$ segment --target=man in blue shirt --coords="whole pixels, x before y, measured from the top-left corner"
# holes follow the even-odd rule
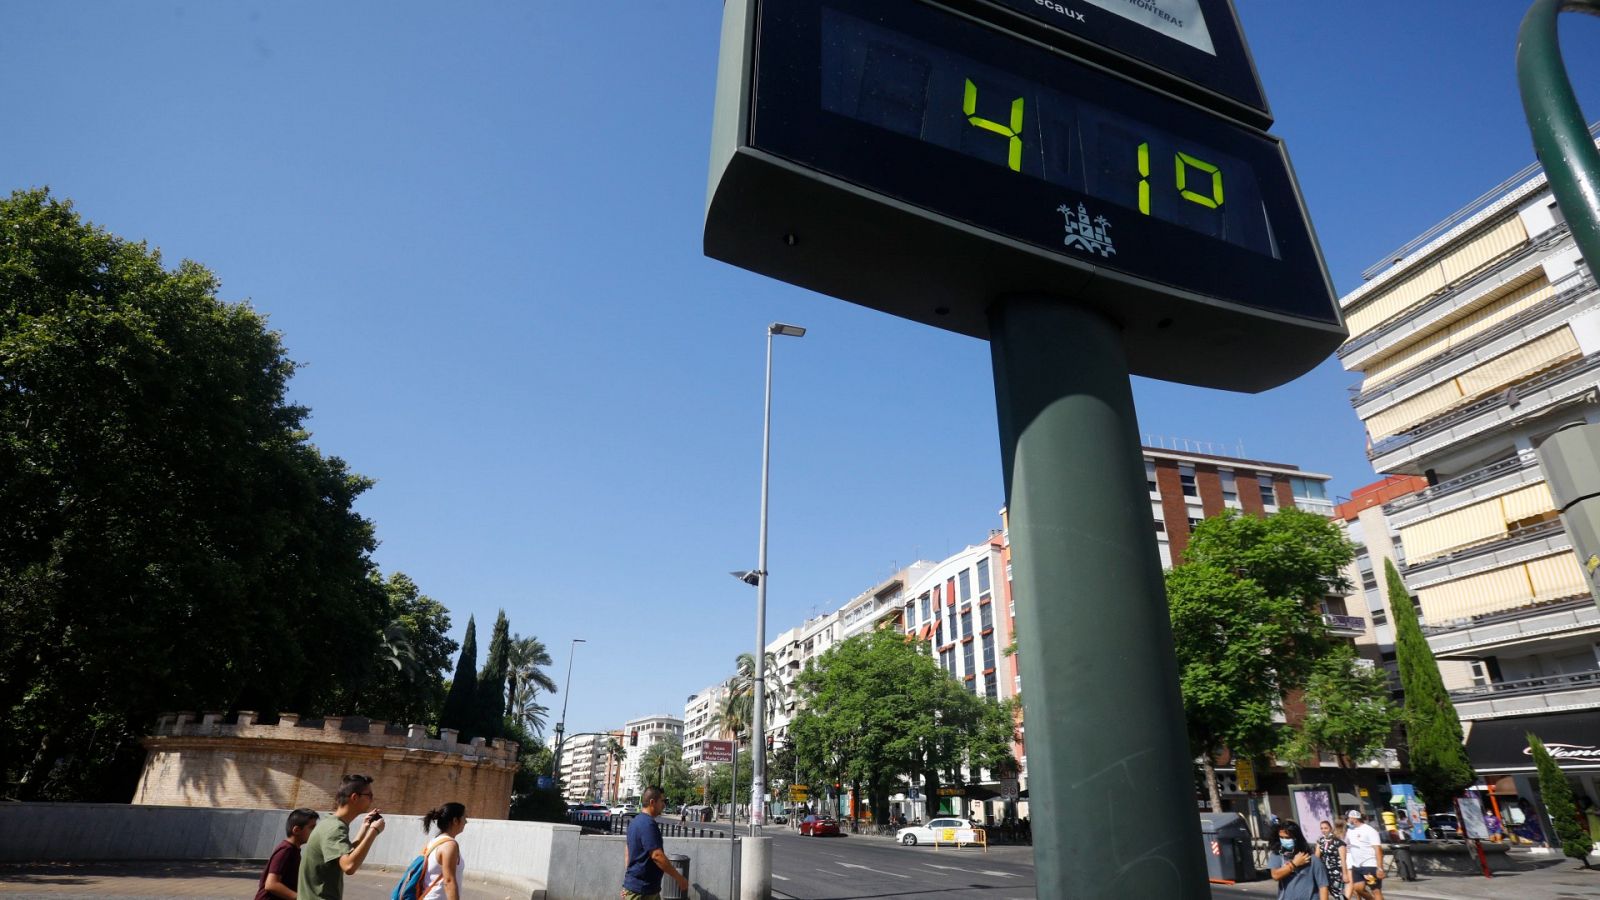
[[[671,875],[686,896],[690,883],[672,864],[664,852],[662,836],[656,819],[665,810],[664,794],[660,787],[650,786],[645,789],[641,798],[642,814],[635,816],[628,827],[626,837],[626,861],[622,889],[622,900],[651,900],[659,898],[663,873]]]

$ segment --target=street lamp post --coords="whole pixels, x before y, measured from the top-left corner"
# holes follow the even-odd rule
[[[751,835],[759,835],[765,820],[764,800],[766,763],[765,730],[765,628],[767,581],[767,549],[773,341],[774,336],[802,337],[807,332],[804,327],[773,322],[767,329],[766,366],[758,558],[756,587],[758,591],[754,674],[752,744]]]
[[[563,746],[563,737],[566,714],[571,691],[571,675],[576,645],[578,643],[585,643],[587,639],[572,639],[569,649],[569,666],[564,686],[565,692],[561,717],[557,724],[555,732],[555,746],[552,758],[551,775],[553,779],[557,774]]]

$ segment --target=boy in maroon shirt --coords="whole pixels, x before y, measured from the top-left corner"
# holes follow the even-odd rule
[[[289,814],[286,827],[287,838],[275,848],[260,879],[255,900],[296,900],[301,853],[300,849],[306,842],[319,819],[319,813],[308,808],[299,808]]]

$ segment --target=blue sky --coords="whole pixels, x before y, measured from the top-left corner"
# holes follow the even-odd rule
[[[378,481],[359,506],[377,524],[382,569],[406,572],[454,613],[457,636],[471,613],[485,630],[499,608],[552,648],[562,681],[570,638],[580,637],[568,717],[572,731],[613,727],[638,714],[681,711],[686,695],[726,675],[735,654],[754,645],[754,592],[725,573],[755,566],[764,328],[772,320],[803,324],[811,333],[778,345],[773,447],[769,635],[835,606],[916,558],[938,559],[997,528],[1002,489],[987,346],[737,271],[701,256],[700,239],[720,3],[79,2],[9,0],[0,7],[0,188],[49,186],[99,225],[213,268],[228,299],[247,300],[268,316],[299,363],[293,398],[311,407],[315,443]],[[1238,0],[1241,17],[1339,291],[1352,289],[1368,265],[1533,159],[1513,74],[1515,35],[1525,4],[1498,1],[1323,4]],[[1332,474],[1339,494],[1374,480],[1345,388],[1358,379],[1330,360],[1295,383],[1254,396],[1135,380],[1142,432],[1243,446],[1245,454]],[[1600,117],[1600,23],[1562,16],[1567,61],[1591,117]]]

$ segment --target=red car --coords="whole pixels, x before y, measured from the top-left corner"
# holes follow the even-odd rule
[[[841,835],[838,822],[830,818],[821,817],[814,815],[807,815],[799,824],[799,831],[801,835],[821,836],[826,835]]]

